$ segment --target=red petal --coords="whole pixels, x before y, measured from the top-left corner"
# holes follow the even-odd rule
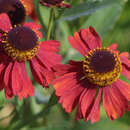
[[[100,102],[102,90],[100,87],[98,95],[93,106],[91,111],[87,119],[87,120],[91,119],[91,122],[94,123],[100,120]]]
[[[7,14],[3,13],[1,14],[0,15],[0,29],[2,29],[4,31],[9,31],[11,27],[11,23]]]
[[[54,53],[59,52],[60,46],[60,42],[59,42],[55,40],[48,40],[50,41],[46,41],[42,42],[40,48],[41,46],[42,51],[52,52],[56,52]]]
[[[80,80],[80,78],[77,78],[77,73],[75,72],[71,72],[73,73],[68,73],[63,76],[60,77],[53,82],[54,87],[56,90],[56,95],[58,96],[62,96],[62,95],[64,92],[69,90],[71,85],[72,86],[74,87]]]
[[[27,98],[29,96],[33,96],[34,94],[34,89],[32,84],[30,80],[26,71],[25,64],[24,62],[18,63],[20,62],[15,62],[12,70],[12,86],[13,92],[14,94],[19,96],[20,99],[24,98],[23,97]]]
[[[58,76],[61,76],[65,74],[66,73],[71,72],[75,72],[80,73],[78,72],[83,73],[83,62],[72,61],[71,59],[70,64],[70,65],[65,64],[67,65],[65,65],[61,64],[53,66],[53,70],[57,73],[54,73]]]
[[[0,64],[0,80],[1,86],[0,84],[0,89],[1,91],[4,87],[3,79],[5,71],[6,66],[4,64]]]
[[[42,46],[41,49],[39,49],[37,56],[36,56],[40,63],[40,64],[44,66],[50,70],[51,70],[52,66],[53,66],[60,63],[61,61],[61,56],[58,54],[52,51],[46,51],[42,49]]]
[[[75,84],[74,88],[71,84],[69,84],[70,88],[70,89],[67,90],[69,91],[65,91],[62,95],[59,100],[59,103],[62,103],[62,105],[66,112],[71,112],[77,104],[79,99],[79,97],[81,93],[84,89],[81,85],[80,87],[80,84]]]
[[[117,118],[118,116],[118,112],[119,114],[118,110],[118,106],[116,106],[111,98],[111,94],[109,90],[111,88],[107,88],[109,87],[107,86],[103,88],[103,105],[110,120],[113,120]]]
[[[78,105],[78,109],[76,117],[77,120],[81,120],[79,119],[83,118],[83,115],[81,107],[82,107],[81,104],[83,98],[87,91],[87,87],[86,90],[85,88],[80,96]]]
[[[110,48],[108,49],[115,50],[116,50],[118,46],[116,43],[114,43],[108,47]]]
[[[28,27],[32,29],[40,30],[42,28],[41,25],[34,22],[26,22],[25,21],[24,26]]]
[[[45,87],[48,87],[48,85],[55,77],[54,73],[50,70],[49,70],[44,66],[38,63],[40,62],[35,58],[33,58],[30,62],[30,64],[31,70],[35,80],[40,84]]]
[[[90,87],[89,85],[90,89],[87,90],[85,95],[83,97],[81,103],[81,108],[83,115],[83,116],[87,122],[88,115],[90,112],[92,108],[93,102],[94,104],[94,99],[96,95],[96,88],[91,88],[91,85]]]
[[[130,84],[127,83],[119,79],[113,84],[120,90],[120,91],[129,102],[130,100]]]
[[[126,108],[127,111],[129,104],[129,103],[126,99],[122,94],[116,85],[116,82],[112,84],[111,87],[111,93],[113,97],[114,97],[117,102],[118,105],[119,103],[119,106],[122,112],[121,112],[120,116],[122,116],[124,113]]]
[[[127,52],[123,52],[125,53],[122,53],[119,55],[122,63],[122,73],[129,81],[130,79],[130,60],[127,58],[129,58],[129,54]]]
[[[88,52],[89,52],[89,49],[85,46],[84,42],[82,42],[82,40],[80,38],[79,34],[77,32],[74,33],[74,38],[71,36],[68,37],[69,42],[73,48],[74,48],[84,56],[87,55]],[[75,39],[74,39],[75,38]]]
[[[9,99],[13,96],[13,92],[11,84],[11,73],[13,65],[12,61],[10,64],[9,62],[9,64],[5,69],[4,77],[3,78],[4,82],[5,94],[7,98],[8,99]]]
[[[91,25],[88,29],[81,29],[80,35],[81,33],[81,38],[91,51],[92,50],[98,47],[100,48],[101,46],[101,40],[99,36],[95,30]]]

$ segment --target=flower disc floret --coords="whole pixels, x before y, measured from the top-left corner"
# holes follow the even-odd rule
[[[83,63],[83,67],[85,75],[85,76],[90,82],[99,86],[103,86],[110,85],[119,78],[122,68],[121,66],[121,62],[119,57],[117,53],[107,48],[96,48],[98,49],[91,50],[85,58],[84,62]]]
[[[33,58],[36,54],[38,50],[39,46],[38,45],[38,38],[34,31],[27,27],[19,26],[21,27],[17,27],[13,28],[8,32],[3,35],[2,46],[3,44],[4,49],[8,55],[9,56],[13,58],[14,60],[23,61],[29,60]]]

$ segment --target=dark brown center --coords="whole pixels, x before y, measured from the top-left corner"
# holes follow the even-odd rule
[[[20,26],[22,27],[18,27],[11,29],[8,33],[8,42],[15,48],[21,51],[24,51],[32,49],[36,46],[38,39],[34,31],[33,31],[27,27]]]
[[[49,4],[55,5],[60,3],[64,0],[42,0],[45,2]]]
[[[0,13],[7,13],[11,21],[12,25],[14,25],[21,24],[25,19],[26,13],[24,7],[20,1],[16,0],[0,0]]]
[[[110,51],[103,50],[99,50],[95,52],[94,53],[92,57],[91,56],[90,64],[94,71],[98,73],[102,73],[109,72],[113,70],[116,62],[115,61],[114,55],[111,53],[110,52]]]

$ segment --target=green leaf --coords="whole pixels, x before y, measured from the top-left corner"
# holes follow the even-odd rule
[[[99,34],[103,37],[104,37],[104,36],[109,30],[113,29],[113,28],[121,13],[123,9],[124,3],[126,3],[122,0],[120,0],[120,2],[115,3],[111,6],[107,8],[102,8],[104,9],[99,10],[95,13],[90,16],[84,23],[82,26],[82,28],[88,28],[90,25],[94,27]]]
[[[51,96],[47,105],[47,107],[51,106],[50,107],[56,104],[57,104],[57,98],[55,94],[55,92],[53,92]]]
[[[93,13],[99,9],[102,8],[104,8],[111,5],[115,3],[117,3],[120,1],[118,0],[104,0],[100,1],[95,1],[82,3],[72,7],[72,8],[66,10],[63,15],[60,19],[61,20],[72,20],[78,18],[82,16],[85,16]]]
[[[1,91],[0,94],[0,107],[1,107],[6,103],[10,102],[10,100],[7,100],[5,96],[5,92],[3,91]]]

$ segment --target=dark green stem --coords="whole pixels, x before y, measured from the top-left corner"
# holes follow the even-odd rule
[[[54,10],[52,7],[50,11],[50,16],[49,20],[47,33],[46,40],[50,40],[51,33],[53,22]]]
[[[40,4],[40,0],[38,0],[38,2],[36,4],[36,10],[38,18],[41,24],[45,31],[46,29],[43,19],[42,21],[42,18],[41,11],[40,10],[40,6],[43,6]]]

